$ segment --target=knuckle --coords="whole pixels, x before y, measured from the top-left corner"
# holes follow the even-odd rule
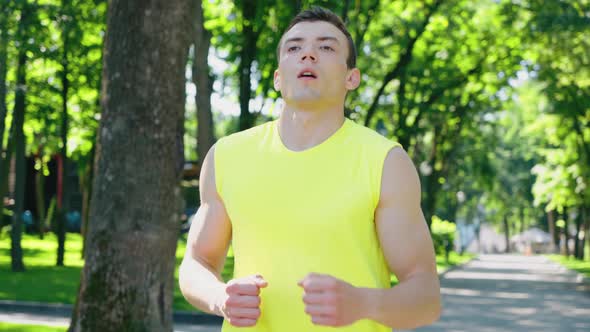
[[[235,283],[231,283],[233,284],[228,284],[228,286],[226,288],[226,293],[229,294],[235,293],[239,289],[239,285]]]
[[[325,302],[329,304],[334,305],[338,302],[338,298],[336,294],[332,293],[328,293],[325,298]]]
[[[230,296],[226,298],[225,303],[224,301],[225,306],[229,307],[235,305],[236,301],[236,298],[234,296]]]

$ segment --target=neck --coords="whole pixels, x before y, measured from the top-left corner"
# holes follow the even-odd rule
[[[328,139],[332,135],[342,126],[345,119],[344,117],[343,106],[330,108],[321,110],[319,109],[312,110],[307,108],[296,108],[285,104],[278,121],[279,125],[279,133],[284,145],[289,149],[295,151],[302,151],[313,147]]]

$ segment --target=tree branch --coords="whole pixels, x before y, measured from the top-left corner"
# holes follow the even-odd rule
[[[412,58],[412,55],[415,44],[426,29],[429,23],[431,17],[442,3],[442,0],[436,0],[429,10],[422,25],[414,37],[410,39],[405,51],[402,55],[394,68],[386,74],[381,86],[376,94],[370,107],[367,112],[367,115],[365,119],[365,126],[368,126],[377,108],[379,99],[387,86],[392,80],[399,76],[400,72],[409,64]]]

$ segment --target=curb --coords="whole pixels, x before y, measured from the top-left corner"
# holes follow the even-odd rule
[[[0,312],[25,313],[36,315],[43,315],[55,317],[71,317],[73,306],[68,304],[56,303],[28,302],[22,301],[0,300]],[[206,314],[187,311],[173,311],[173,317],[174,323],[181,324],[215,325],[221,325],[224,318],[213,315]]]

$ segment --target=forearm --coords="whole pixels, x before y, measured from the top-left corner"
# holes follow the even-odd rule
[[[189,303],[195,307],[205,312],[219,316],[223,316],[221,308],[225,295],[225,289],[226,285],[222,280],[219,275],[213,272],[213,269],[195,260],[185,258],[182,263],[179,269],[179,284],[182,294]]]
[[[440,289],[439,281],[437,275],[423,274],[419,274],[408,279],[392,288],[383,289],[375,288],[359,288],[366,312],[364,312],[364,317],[378,322],[395,329],[412,329],[421,326],[431,324],[439,318],[441,310]]]

